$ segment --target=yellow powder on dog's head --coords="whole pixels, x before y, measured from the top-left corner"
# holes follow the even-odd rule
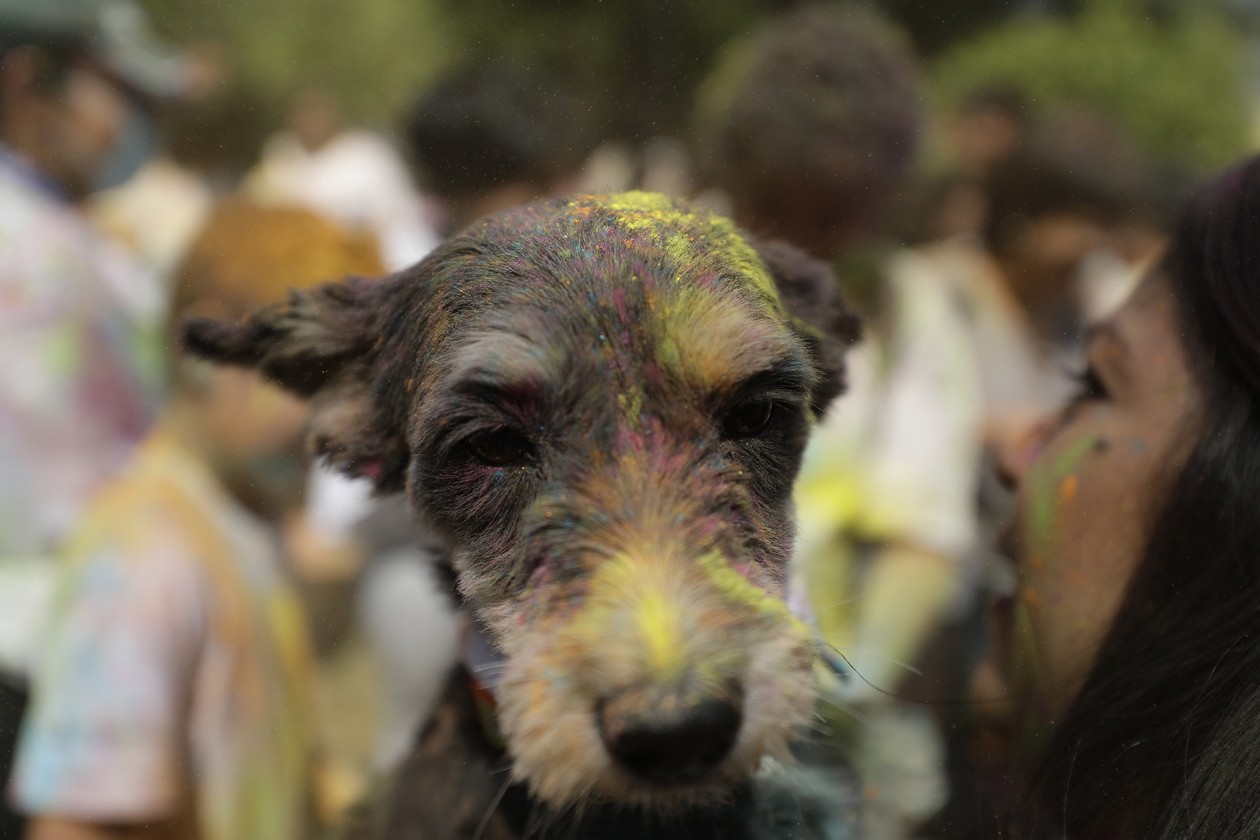
[[[587,639],[604,638],[610,643],[606,653],[614,657],[625,656],[638,661],[649,670],[654,678],[665,681],[682,674],[686,668],[683,594],[678,575],[671,573],[668,563],[660,560],[622,555],[603,563],[592,578],[587,606],[581,619],[579,635]],[[615,641],[630,644],[627,648],[611,644]],[[623,627],[630,632],[616,632],[617,627]]]
[[[657,591],[642,592],[634,608],[638,632],[644,644],[647,663],[654,676],[663,680],[668,680],[682,675],[686,668],[686,659],[684,655],[682,611],[679,604],[670,595]]]
[[[621,225],[633,233],[655,239],[661,248],[679,265],[686,265],[700,256],[718,256],[729,269],[750,281],[760,293],[777,304],[778,294],[771,275],[757,252],[729,219],[703,211],[682,207],[664,195],[639,191],[632,191],[607,197],[602,203],[620,217]]]

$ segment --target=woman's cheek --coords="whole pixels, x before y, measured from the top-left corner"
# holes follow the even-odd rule
[[[1030,471],[1025,482],[1025,502],[1022,520],[1023,562],[1021,570],[1024,584],[1037,582],[1037,589],[1045,590],[1047,581],[1056,581],[1064,571],[1064,534],[1076,534],[1084,523],[1076,521],[1075,513],[1083,477],[1079,468],[1087,457],[1106,448],[1103,437],[1096,433],[1089,433],[1063,446],[1048,451]],[[1055,591],[1038,594],[1035,589],[1026,599],[1030,608],[1039,609],[1042,595],[1055,595]]]

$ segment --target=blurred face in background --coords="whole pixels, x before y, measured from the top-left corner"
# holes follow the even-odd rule
[[[1072,305],[1074,282],[1083,258],[1107,241],[1107,229],[1084,214],[1061,212],[1045,214],[1036,218],[1019,217],[1008,222],[1005,229],[1003,246],[997,256],[1010,289],[1025,306],[1036,322],[1040,317],[1057,315],[1061,309]]]
[[[1126,305],[1095,329],[1089,345],[1089,365],[1079,397],[1058,416],[1040,426],[1026,440],[1002,453],[1003,468],[1019,491],[1016,517],[1004,542],[1016,566],[1018,583],[1013,597],[1000,599],[993,610],[993,648],[977,671],[972,691],[986,731],[1004,741],[1032,738],[1063,715],[1082,686],[1123,599],[1129,580],[1145,549],[1147,530],[1169,483],[1177,474],[1192,444],[1191,427],[1201,399],[1189,369],[1171,287],[1160,275],[1147,278]]]
[[[74,64],[63,72],[57,73],[49,66],[52,59],[43,51],[33,48],[18,48],[9,52],[0,64],[0,132],[5,142],[33,161],[73,196],[82,196],[92,188],[98,174],[109,158],[137,107],[119,86],[85,64]]]
[[[948,129],[955,165],[962,174],[975,178],[983,178],[997,165],[1012,154],[1023,139],[1025,128],[1021,116],[1012,109],[991,105],[977,105],[960,110],[949,122]]]
[[[182,318],[202,316],[239,320],[260,307],[281,303],[294,292],[348,276],[377,277],[384,273],[375,239],[342,229],[312,211],[292,206],[264,205],[233,197],[220,202],[190,247],[178,271],[172,308],[171,347],[176,347]],[[223,483],[244,504],[266,518],[278,521],[298,507],[305,480],[306,461],[301,436],[307,413],[306,402],[270,383],[254,371],[181,357],[175,361],[175,419],[185,441],[203,453]]]
[[[232,367],[220,367],[194,360],[180,360],[184,367],[182,393],[190,411],[195,413],[198,433],[205,451],[220,477],[236,497],[257,513],[269,519],[279,519],[299,505],[305,481],[306,460],[303,450],[301,433],[308,414],[307,403],[266,381],[254,371]]]
[[[315,152],[322,148],[339,133],[343,125],[343,116],[340,101],[331,92],[318,88],[308,88],[297,93],[291,102],[288,116],[289,126],[304,148],[309,152]]]

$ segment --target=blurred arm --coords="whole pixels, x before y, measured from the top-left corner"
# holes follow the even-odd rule
[[[195,840],[197,835],[194,828],[185,821],[175,821],[143,825],[121,826],[111,826],[53,818],[36,818],[27,825],[25,840]]]

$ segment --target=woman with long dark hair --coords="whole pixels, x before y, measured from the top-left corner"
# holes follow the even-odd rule
[[[1189,203],[1166,258],[1118,313],[1094,331],[1080,397],[1017,451],[1005,453],[1004,466],[1020,494],[1009,544],[1020,574],[1016,596],[995,609],[995,645],[976,676],[976,709],[988,728],[1004,732],[1030,774],[1007,837],[1126,840],[1153,837],[1260,837],[1260,158],[1255,158],[1210,183]]]

